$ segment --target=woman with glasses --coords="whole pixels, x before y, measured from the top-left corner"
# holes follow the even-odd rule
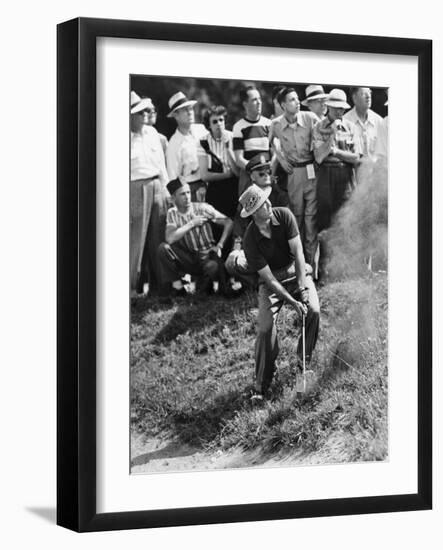
[[[201,177],[203,181],[207,182],[206,202],[212,205],[216,209],[232,219],[236,211],[238,191],[238,168],[235,162],[232,132],[225,129],[226,109],[222,106],[213,106],[207,110],[204,116],[204,123],[209,132],[200,141],[200,146],[198,152]]]

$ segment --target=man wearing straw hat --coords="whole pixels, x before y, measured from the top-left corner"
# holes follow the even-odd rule
[[[340,89],[333,89],[324,103],[328,108],[327,116],[316,125],[313,131],[313,150],[315,158],[319,166],[317,173],[317,226],[319,232],[331,225],[333,217],[348,197],[355,186],[355,175],[354,168],[360,162],[361,153],[358,140],[355,131],[355,127],[350,121],[343,118],[344,112],[350,108],[344,91]]]
[[[319,303],[317,293],[311,277],[307,276],[302,246],[295,217],[289,209],[284,207],[272,208],[269,198],[271,186],[263,187],[252,184],[242,195],[239,200],[242,207],[241,214],[243,218],[252,217],[252,222],[247,226],[243,241],[248,271],[257,273],[259,278],[258,293],[259,312],[258,317],[258,332],[255,345],[255,392],[252,397],[252,403],[260,402],[265,398],[275,371],[275,362],[279,351],[276,328],[277,316],[284,303],[290,305],[303,323],[305,339],[300,337],[297,350],[297,368],[309,363],[317,340],[319,327]],[[297,372],[297,387],[301,388],[298,382],[301,373]]]
[[[204,125],[195,123],[194,105],[198,102],[195,100],[189,100],[183,92],[179,91],[169,99],[168,104],[170,110],[167,117],[176,119],[177,129],[169,141],[166,152],[166,163],[170,181],[179,178],[190,186],[192,199],[194,201],[201,202],[205,200],[206,184],[201,178],[198,156],[199,139],[202,139],[207,132]]]
[[[325,103],[328,96],[321,85],[310,85],[306,87],[305,93],[306,97],[301,103],[317,116],[320,121],[325,118],[327,109]]]
[[[130,265],[131,295],[135,296],[143,287],[145,273],[150,292],[158,289],[162,280],[162,275],[158,260],[157,253],[158,246],[164,239],[168,193],[166,189],[167,175],[163,150],[157,131],[144,123],[148,109],[154,108],[152,102],[149,98],[142,99],[132,90],[130,98],[131,103],[130,112],[131,137],[130,190]]]

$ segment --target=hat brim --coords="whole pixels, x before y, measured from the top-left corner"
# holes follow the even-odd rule
[[[324,93],[319,93],[319,94],[306,99],[301,102],[302,105],[305,106],[309,106],[309,102],[315,100],[321,99],[325,99],[329,97],[328,94]]]
[[[250,173],[261,168],[267,167],[268,168],[272,167],[270,162],[265,162],[257,165],[256,165],[250,169],[246,170]]]
[[[337,108],[349,109],[351,108],[349,104],[345,102],[341,101],[330,100],[329,102],[328,99],[325,103],[325,105],[330,107]]]
[[[172,118],[174,113],[180,109],[190,106],[194,106],[197,102],[196,100],[189,100],[183,103],[182,103],[169,112],[167,115],[168,118]]]
[[[152,102],[149,98],[143,98],[142,100],[133,107],[131,108],[130,113],[133,114],[137,113],[149,107],[150,108],[154,108],[154,106]]]
[[[257,202],[254,208],[254,209],[249,212],[248,212],[243,208],[240,213],[240,217],[245,218],[250,216],[260,208],[269,197],[272,191],[272,186],[271,185],[267,186],[266,187],[266,188],[262,190],[264,194],[263,195],[261,199]]]

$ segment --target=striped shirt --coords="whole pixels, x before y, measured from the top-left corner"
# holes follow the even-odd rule
[[[233,145],[234,151],[244,150],[243,156],[245,160],[249,160],[258,153],[269,152],[270,148],[269,141],[269,135],[271,120],[265,117],[261,116],[258,121],[253,122],[245,118],[243,118],[236,122],[233,128]]]
[[[232,149],[233,136],[232,132],[225,130],[221,139],[217,140],[212,137],[211,133],[209,133],[200,140],[200,144],[198,148],[198,156],[207,156],[208,164],[208,171],[213,172],[222,172],[226,171],[230,168],[229,161],[229,149]],[[218,165],[216,161],[211,155],[207,153],[208,148],[221,161],[221,166]]]
[[[185,213],[180,213],[176,207],[170,208],[167,213],[166,225],[175,230],[189,223],[195,216],[205,216],[209,220],[217,218],[227,218],[210,205],[206,203],[191,203],[189,211]],[[209,250],[215,243],[210,222],[208,221],[201,226],[193,228],[186,233],[183,238],[186,246],[190,251],[197,252],[201,252]]]

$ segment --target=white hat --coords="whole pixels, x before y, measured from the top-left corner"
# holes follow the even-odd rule
[[[251,184],[244,192],[240,197],[239,201],[243,208],[240,213],[240,217],[245,218],[253,214],[257,210],[261,207],[268,198],[272,191],[272,186],[270,185],[262,188],[255,184]]]
[[[150,98],[139,98],[141,97],[132,90],[130,96],[130,101],[131,107],[130,114],[134,114],[143,110],[147,108],[154,109],[154,106]]]
[[[347,99],[346,95],[344,91],[339,89],[333,89],[329,94],[328,98],[325,102],[326,105],[331,107],[336,108],[350,109],[350,105],[347,103]]]
[[[317,99],[324,99],[328,97],[328,94],[325,93],[323,87],[320,85],[309,85],[305,90],[306,99],[301,102],[303,106],[308,106],[309,101],[311,101]]]
[[[170,111],[167,115],[167,117],[171,118],[174,112],[179,109],[184,107],[196,105],[197,101],[195,100],[188,100],[183,92],[180,91],[175,94],[169,99],[168,104]]]

